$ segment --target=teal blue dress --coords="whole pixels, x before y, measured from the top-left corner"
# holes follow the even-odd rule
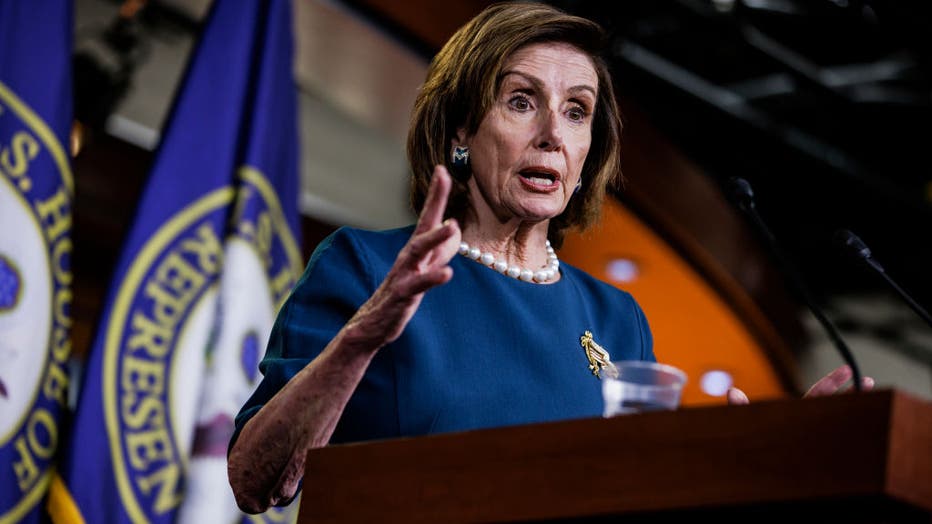
[[[511,278],[458,254],[451,261],[454,277],[449,283],[429,290],[402,335],[377,353],[347,405],[330,442],[337,443],[431,434],[482,428],[601,416],[603,408],[600,381],[591,371],[580,339],[587,330],[614,360],[633,359],[654,360],[651,334],[642,311],[630,295],[561,262],[561,280],[550,285],[532,284]],[[278,315],[260,369],[264,379],[236,417],[236,433],[292,377],[317,356],[384,279],[399,252],[412,234],[413,227],[375,232],[342,227],[318,246],[304,273]]]

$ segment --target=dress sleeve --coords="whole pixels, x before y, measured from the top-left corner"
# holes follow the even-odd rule
[[[633,306],[637,319],[637,323],[639,330],[641,341],[641,360],[656,361],[656,358],[653,351],[653,340],[651,331],[645,315],[640,306],[632,298]]]
[[[313,254],[302,276],[277,315],[263,359],[258,366],[263,378],[255,391],[241,409],[235,419],[235,429],[228,448],[232,447],[244,425],[294,376],[321,352],[359,308],[371,295],[376,287],[364,250],[359,249],[355,238],[349,230],[340,229],[322,241]]]

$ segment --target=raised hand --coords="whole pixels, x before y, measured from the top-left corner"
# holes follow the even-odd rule
[[[842,365],[824,376],[809,388],[804,397],[813,397],[829,395],[853,389],[853,385],[845,386],[846,383],[852,379],[853,375],[851,368],[847,365]],[[872,389],[874,385],[874,380],[870,377],[861,377],[861,389],[866,391]]]
[[[425,292],[431,288],[448,282],[454,275],[448,263],[456,254],[461,238],[461,230],[454,219],[442,220],[452,184],[451,177],[444,166],[436,166],[426,200],[413,234],[396,258],[395,263],[379,287],[348,325],[357,336],[362,335],[369,344],[380,347],[397,339],[419,306]]]
[[[327,445],[348,401],[359,383],[371,359],[378,349],[398,338],[417,309],[426,290],[449,281],[453,275],[449,263],[459,247],[461,232],[455,220],[442,220],[452,183],[445,168],[437,167],[418,223],[410,239],[397,256],[393,266],[379,287],[321,353],[288,382],[244,427],[228,458],[228,474],[240,507],[252,513],[264,511],[271,505],[291,499],[297,491],[303,472],[307,450]]]
[[[842,365],[829,373],[823,377],[810,387],[808,391],[804,394],[804,398],[829,395],[853,389],[853,385],[845,386],[852,378],[853,374],[851,368],[846,365]],[[728,404],[733,405],[739,405],[748,404],[749,400],[746,394],[738,388],[733,387],[728,390],[727,395]],[[874,385],[874,380],[870,377],[862,377],[861,382],[861,389],[865,391],[872,389]]]

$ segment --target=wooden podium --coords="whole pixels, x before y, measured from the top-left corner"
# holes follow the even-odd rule
[[[792,522],[932,522],[932,403],[895,391],[876,391],[811,399],[756,402],[750,405],[692,408],[603,419],[588,419],[328,447],[308,454],[299,520],[303,524],[330,522],[418,522],[613,521],[623,515],[626,522],[677,522],[690,517],[711,517],[713,522],[787,521]]]

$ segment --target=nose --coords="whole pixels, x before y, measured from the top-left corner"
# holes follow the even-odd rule
[[[537,138],[537,147],[542,150],[547,151],[556,151],[561,149],[564,145],[562,124],[559,118],[559,112],[552,110],[540,112],[540,124],[539,135]]]

